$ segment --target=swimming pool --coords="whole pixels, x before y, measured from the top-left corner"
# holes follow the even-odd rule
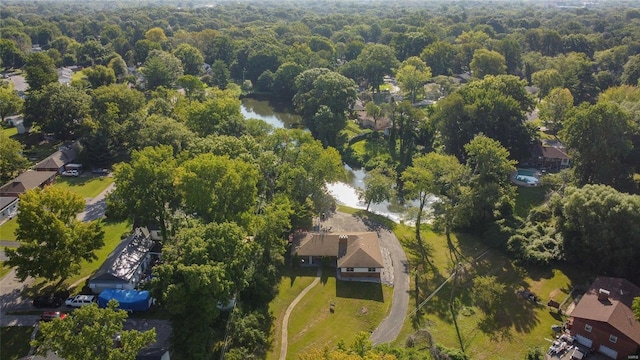
[[[535,177],[537,170],[533,169],[517,169],[517,175],[519,175],[531,177]]]
[[[520,175],[516,175],[515,179],[519,181],[524,182],[531,185],[536,185],[539,183],[539,179],[533,176]]]

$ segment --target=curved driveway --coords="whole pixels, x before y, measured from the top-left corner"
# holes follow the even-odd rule
[[[381,249],[385,258],[385,267],[392,267],[391,275],[391,279],[394,289],[391,309],[388,316],[384,319],[374,331],[371,336],[371,341],[375,344],[390,342],[396,339],[402,328],[408,310],[409,298],[409,268],[407,259],[403,249],[395,235],[388,229],[377,223],[362,219],[356,216],[340,212],[336,212],[324,221],[320,223],[322,229],[328,230],[329,232],[344,231],[374,231],[378,233]],[[390,263],[386,262],[390,259]]]

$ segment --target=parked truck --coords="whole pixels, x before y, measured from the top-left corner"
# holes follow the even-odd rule
[[[131,312],[145,311],[149,309],[153,303],[153,299],[150,295],[149,291],[114,289],[105,289],[98,295],[98,304],[100,308],[105,308],[110,300],[113,299],[117,300],[119,304],[118,308]]]

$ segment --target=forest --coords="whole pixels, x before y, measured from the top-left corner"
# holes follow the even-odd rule
[[[156,266],[149,288],[167,313],[173,328],[171,342],[175,359],[208,359],[223,354],[226,359],[264,359],[272,348],[272,318],[269,309],[288,258],[288,235],[297,229],[311,229],[315,217],[337,208],[325,184],[345,179],[344,164],[368,171],[360,197],[368,205],[385,201],[417,204],[411,211],[414,287],[429,286],[426,275],[432,265],[428,232],[443,233],[456,259],[452,236],[469,234],[523,266],[549,267],[561,264],[592,277],[604,274],[637,281],[640,276],[640,88],[640,7],[635,2],[419,1],[214,2],[190,1],[131,2],[9,1],[0,3],[0,68],[4,77],[23,76],[29,88],[17,89],[7,80],[0,87],[0,118],[21,113],[32,135],[25,142],[0,134],[0,180],[5,184],[32,164],[22,153],[46,135],[60,141],[78,141],[80,162],[87,168],[113,168],[115,190],[107,197],[107,218],[160,227],[163,238],[163,262]],[[368,359],[475,358],[470,354],[433,345],[424,350],[396,343],[373,348],[360,336],[357,343],[307,354],[304,359]],[[541,169],[542,201],[523,205],[511,177],[518,169],[536,167],[536,148],[561,143],[572,164]],[[258,119],[245,119],[240,112],[241,98],[268,100],[302,116],[300,126],[277,129]],[[73,264],[33,264],[26,252],[9,252],[10,262],[29,275],[62,281],[79,269]],[[85,253],[77,259],[90,259],[102,241],[80,229],[73,239]],[[218,305],[235,298],[239,305],[232,315],[221,312]],[[68,83],[59,82],[60,68],[74,69]],[[99,225],[93,224],[90,232],[100,235]],[[432,195],[439,199],[429,208]]]

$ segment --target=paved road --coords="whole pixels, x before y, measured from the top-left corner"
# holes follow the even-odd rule
[[[115,183],[111,183],[107,188],[94,198],[86,200],[85,210],[77,215],[77,219],[83,221],[91,221],[105,216],[106,204],[106,195],[112,191],[115,187]]]
[[[388,342],[395,340],[402,328],[408,310],[409,298],[409,268],[407,259],[403,249],[395,235],[388,229],[379,224],[366,220],[364,221],[358,217],[340,212],[336,212],[320,223],[321,228],[331,232],[344,231],[374,231],[378,233],[380,245],[384,256],[387,252],[390,260],[390,264],[392,276],[391,278],[394,289],[391,309],[389,314],[380,324],[371,335],[371,339],[374,344],[378,344]]]

